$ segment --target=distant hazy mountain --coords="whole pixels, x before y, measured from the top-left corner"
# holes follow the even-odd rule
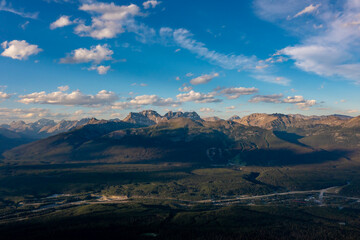
[[[90,119],[86,118],[87,119],[76,120],[70,121],[72,120],[63,120],[57,123],[55,121],[47,119],[41,119],[35,122],[31,123],[26,123],[23,121],[15,121],[8,124],[4,124],[0,126],[0,127],[19,133],[28,138],[33,138],[35,139],[42,138],[68,131],[77,127],[82,126],[88,123]]]
[[[235,115],[231,117],[227,120],[229,120],[231,121],[241,119],[239,116]]]

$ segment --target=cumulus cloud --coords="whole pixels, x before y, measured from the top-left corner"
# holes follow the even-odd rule
[[[176,101],[175,101],[171,98],[162,98],[156,95],[141,95],[131,99],[129,101],[123,102],[117,102],[112,105],[113,110],[114,109],[125,109],[144,106],[146,105],[159,106],[171,106],[175,107],[179,105],[180,103]]]
[[[78,106],[88,106],[97,107],[110,104],[118,100],[118,96],[114,92],[103,90],[94,95],[89,95],[83,94],[79,89],[70,93],[68,93],[61,91],[46,93],[45,91],[39,92],[35,92],[30,94],[24,95],[19,96],[20,100],[18,101],[25,104],[49,104],[55,105]]]
[[[103,3],[95,2],[88,4],[83,4],[79,9],[86,12],[90,13],[92,16],[92,21],[91,25],[87,25],[84,23],[80,23],[75,29],[75,33],[81,36],[89,36],[96,39],[114,38],[119,34],[125,32],[125,28],[128,27],[132,28],[140,26],[134,24],[133,20],[135,16],[139,16],[142,15],[138,6],[134,4],[119,6],[112,3]],[[140,31],[145,29],[136,29]]]
[[[191,91],[187,93],[179,94],[176,96],[179,101],[182,102],[188,102],[205,103],[210,103],[221,102],[221,99],[216,99],[214,93],[210,93],[206,94],[198,92],[191,90]]]
[[[163,106],[167,106],[172,105],[177,103],[171,98],[162,98],[156,95],[141,95],[143,96],[138,96],[128,102],[133,105],[146,105]]]
[[[1,45],[4,49],[4,51],[0,54],[5,57],[9,57],[13,59],[24,60],[28,59],[29,56],[37,54],[43,50],[38,47],[38,45],[32,45],[28,43],[24,40],[20,41],[18,40],[14,40],[10,42],[6,41],[1,44]]]
[[[283,99],[283,94],[276,94],[272,95],[259,95],[255,96],[249,100],[249,102],[256,103],[262,102],[269,103],[282,103],[293,104],[297,106],[301,109],[303,110],[307,110],[311,107],[317,104],[316,100],[307,100],[302,96],[289,96]]]
[[[206,74],[198,77],[191,80],[190,83],[194,85],[205,84],[209,82],[214,78],[219,76],[218,72],[213,74]]]
[[[283,102],[280,100],[283,98],[283,94],[274,94],[272,95],[257,95],[253,97],[249,100],[249,102],[256,103],[262,102],[269,103],[279,103]]]
[[[0,100],[2,99],[5,100],[3,99],[7,99],[11,98],[12,95],[4,92],[0,91]]]
[[[12,7],[10,2],[8,5],[6,1],[6,0],[2,0],[0,4],[0,11],[10,12],[11,13],[18,15],[24,18],[37,19],[39,14],[38,12],[34,13],[28,13],[21,10],[18,10]]]
[[[321,5],[321,4],[314,5],[312,4],[308,6],[296,14],[295,13],[294,18],[296,18],[305,14],[307,14],[315,12]]]
[[[59,86],[58,89],[59,91],[64,92],[69,90],[69,86],[67,85],[65,86]]]
[[[87,69],[90,71],[93,70],[95,70],[99,73],[97,74],[103,75],[107,74],[107,73],[110,69],[112,67],[108,66],[105,66],[102,65],[98,66],[93,66]]]
[[[145,9],[154,8],[162,2],[155,0],[150,0],[143,3],[144,10]]]
[[[75,22],[71,21],[69,16],[62,16],[54,22],[50,24],[50,29],[52,29],[52,30],[57,28],[61,28],[66,26],[71,25]]]
[[[200,112],[208,113],[212,113],[216,111],[215,110],[211,108],[200,108]]]
[[[90,49],[82,48],[77,49],[71,52],[67,57],[60,59],[60,63],[71,63],[69,64],[85,63],[94,62],[92,63],[98,64],[103,61],[110,60],[112,59],[113,51],[109,49],[108,45],[105,44],[103,45],[92,46]]]
[[[178,89],[180,92],[188,92],[194,89],[192,88],[194,87],[183,85],[183,87]]]
[[[240,96],[247,95],[251,95],[258,92],[258,89],[254,87],[250,88],[238,87],[235,87],[231,88],[225,88],[219,91],[219,93],[224,95],[229,99],[236,99],[240,97]]]
[[[300,109],[304,110],[308,110],[310,106],[311,107],[315,105],[316,105],[316,100],[305,100],[303,96],[296,96],[290,97],[290,96],[284,99],[283,100],[284,103],[289,103],[297,105]]]

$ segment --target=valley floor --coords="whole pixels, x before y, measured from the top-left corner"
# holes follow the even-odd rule
[[[343,160],[319,164],[275,167],[213,166],[177,162],[144,164],[112,164],[90,163],[39,165],[0,165],[0,225],[1,239],[107,239],[111,238],[130,239],[360,239],[360,164],[354,160]]]

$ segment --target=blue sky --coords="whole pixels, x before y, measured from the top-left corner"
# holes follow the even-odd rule
[[[354,116],[359,115],[360,89],[360,0],[306,0],[302,1],[290,0],[207,1],[173,0],[128,1],[56,0],[0,0],[0,123],[19,119],[30,121],[40,118],[63,119],[77,119],[85,117],[110,118],[124,118],[128,112],[153,109],[163,113],[167,111],[196,111],[202,116],[219,116],[225,118],[235,115],[244,116],[254,112],[314,115],[343,114]]]

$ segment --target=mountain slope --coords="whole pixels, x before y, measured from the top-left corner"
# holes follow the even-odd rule
[[[27,161],[39,160],[45,161],[48,157],[52,161],[66,162],[70,159],[72,159],[78,147],[90,140],[95,140],[103,135],[120,129],[127,128],[139,127],[138,125],[122,122],[102,122],[98,123],[85,125],[69,132],[63,133],[20,146],[10,151],[4,153],[4,158],[28,160]]]
[[[297,114],[295,115],[273,114],[262,114],[256,113],[240,118],[233,117],[231,120],[244,125],[249,126],[255,126],[267,129],[273,129],[278,130],[290,128],[296,128],[311,127],[317,125],[335,126],[339,126],[345,124],[352,119],[351,117],[339,115],[321,116],[306,116]]]
[[[140,127],[130,123],[120,122],[116,123],[112,122],[97,124],[89,124],[72,131],[54,136],[7,151],[4,155],[8,162],[47,162],[51,163],[70,162],[155,162],[170,162],[175,161],[210,164],[219,163],[225,164],[231,162],[249,165],[268,162],[270,164],[285,164],[287,158],[297,159],[295,154],[309,154],[318,150],[298,142],[294,142],[282,137],[277,136],[274,132],[256,127],[246,126],[230,121],[201,122],[192,120],[188,118],[174,118],[149,127]]]
[[[28,143],[32,141],[32,139],[27,138],[24,136],[18,133],[8,130],[9,129],[0,128],[0,154],[7,150],[9,150],[15,147]]]

